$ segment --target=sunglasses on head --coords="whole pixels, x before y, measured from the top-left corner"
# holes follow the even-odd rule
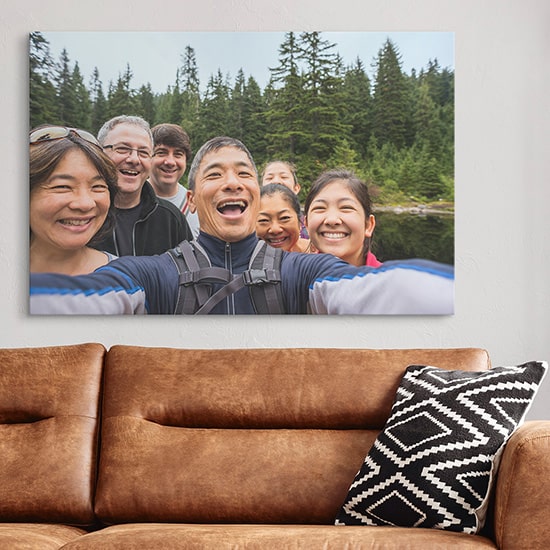
[[[101,146],[94,135],[87,131],[70,127],[56,126],[49,126],[37,129],[31,132],[29,136],[29,142],[31,145],[37,143],[62,139],[66,138],[71,134],[73,134],[96,146],[101,148]]]

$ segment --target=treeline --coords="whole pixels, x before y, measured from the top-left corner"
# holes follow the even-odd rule
[[[272,77],[264,89],[241,69],[232,82],[220,69],[209,78],[205,90],[201,93],[195,52],[189,45],[181,55],[181,65],[175,69],[175,82],[163,93],[154,93],[149,82],[136,89],[132,85],[133,72],[128,64],[116,82],[109,81],[106,90],[96,67],[88,85],[84,81],[77,60],[73,64],[66,49],[55,62],[52,58],[48,42],[40,32],[30,34],[30,126],[48,123],[85,128],[95,133],[105,120],[120,114],[139,114],[151,123],[170,122],[180,124],[189,133],[194,149],[214,135],[229,135],[241,139],[250,149],[259,166],[271,158],[289,159],[296,164],[304,193],[312,181],[326,167],[344,166],[354,170],[370,184],[377,203],[402,203],[410,201],[454,200],[454,72],[439,66],[437,60],[429,60],[425,68],[404,74],[398,47],[387,38],[373,61],[374,81],[370,80],[359,57],[351,66],[344,66],[336,45],[325,40],[320,32],[286,33],[279,49],[278,66],[269,69]]]

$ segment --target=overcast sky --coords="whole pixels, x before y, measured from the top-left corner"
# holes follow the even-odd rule
[[[210,76],[220,69],[224,75],[229,74],[231,84],[241,67],[246,77],[253,76],[263,90],[270,76],[269,68],[278,66],[279,48],[284,40],[284,32],[41,32],[50,44],[50,50],[54,60],[58,61],[62,49],[66,48],[72,66],[77,60],[87,86],[94,67],[98,68],[105,92],[109,81],[115,82],[129,64],[134,76],[130,86],[135,89],[149,82],[156,93],[165,92],[168,86],[174,84],[177,67],[181,65],[181,56],[188,45],[194,49],[199,73],[201,89],[205,87]],[[441,68],[454,69],[454,32],[323,32],[321,37],[336,45],[334,50],[340,54],[346,66],[352,64],[359,57],[363,62],[369,76],[373,76],[372,63],[388,36],[401,52],[402,68],[408,75],[413,68],[418,72],[432,60],[437,59]]]

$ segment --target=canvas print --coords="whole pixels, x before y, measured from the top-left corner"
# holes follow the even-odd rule
[[[454,34],[442,32],[34,32],[30,33],[29,221],[30,313],[34,315],[209,314],[452,315],[454,311]]]

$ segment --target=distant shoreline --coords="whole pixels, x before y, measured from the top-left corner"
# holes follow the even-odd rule
[[[454,206],[447,203],[441,206],[436,204],[425,205],[423,204],[407,206],[397,205],[390,206],[384,205],[377,205],[373,206],[373,212],[386,212],[398,214],[434,215],[454,215]]]

